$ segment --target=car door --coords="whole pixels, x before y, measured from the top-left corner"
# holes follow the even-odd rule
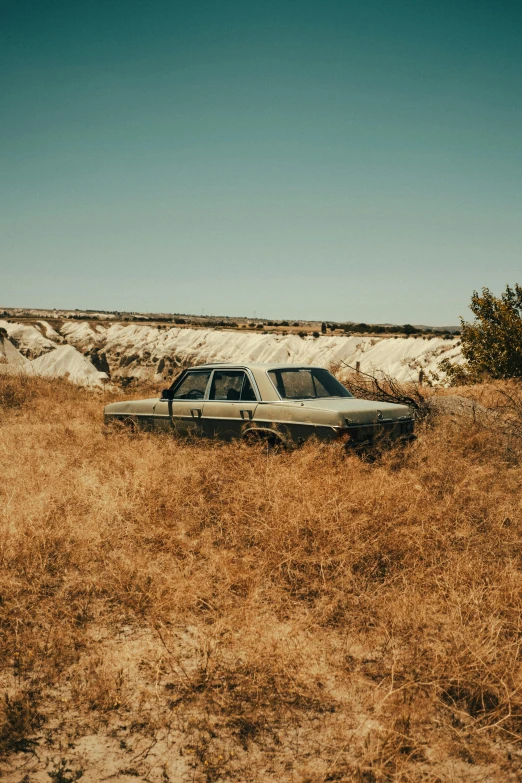
[[[154,430],[171,430],[180,435],[203,435],[202,414],[205,395],[211,374],[211,370],[196,370],[187,372],[180,380],[179,384],[173,389],[173,398],[169,400],[160,399],[156,405],[154,413]]]
[[[210,437],[218,437],[225,440],[230,440],[240,436],[245,424],[253,418],[258,404],[256,393],[248,373],[243,370],[224,369],[222,370],[214,370],[207,399],[203,404],[202,427],[205,434]]]

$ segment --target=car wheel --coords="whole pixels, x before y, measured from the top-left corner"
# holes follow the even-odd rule
[[[133,436],[137,434],[139,429],[136,421],[131,417],[124,417],[126,418],[113,419],[105,424],[103,431],[105,435],[124,433]]]
[[[252,430],[243,435],[243,442],[248,445],[262,446],[269,453],[280,451],[284,448],[284,443],[278,436],[273,433]]]

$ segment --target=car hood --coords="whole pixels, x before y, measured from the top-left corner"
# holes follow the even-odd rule
[[[136,414],[152,412],[155,406],[158,402],[158,398],[150,398],[152,399],[138,400],[129,400],[107,404],[104,409],[104,414],[116,414],[129,413]]]
[[[413,414],[412,409],[405,405],[400,404],[371,401],[353,397],[349,398],[320,399],[294,401],[289,404],[311,409],[327,411],[340,414],[345,418],[348,424],[365,423],[370,423],[389,420],[395,421],[401,419],[412,418]]]

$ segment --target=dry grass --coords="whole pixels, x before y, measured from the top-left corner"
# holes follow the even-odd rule
[[[269,455],[254,447],[186,442],[150,435],[103,434],[100,411],[108,396],[80,390],[64,382],[29,379],[18,389],[15,380],[0,378],[0,663],[0,748],[4,778],[11,781],[81,780],[216,781],[493,781],[518,780],[522,773],[521,562],[522,509],[520,453],[506,446],[496,433],[469,421],[441,417],[420,425],[418,442],[405,454],[392,452],[372,465],[320,445]]]
[[[343,382],[347,389],[356,397],[363,399],[388,403],[396,403],[406,405],[413,409],[418,420],[423,418],[429,414],[429,399],[431,392],[430,387],[423,388],[419,382],[401,383],[392,376],[384,372],[371,374],[358,370],[342,361],[341,365],[331,368],[336,374],[339,370],[343,372]],[[346,368],[352,371],[346,376]]]

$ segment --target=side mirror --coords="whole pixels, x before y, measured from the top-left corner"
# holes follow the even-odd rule
[[[161,394],[161,398],[163,399],[172,400],[173,398],[173,390],[171,389],[164,389]]]

